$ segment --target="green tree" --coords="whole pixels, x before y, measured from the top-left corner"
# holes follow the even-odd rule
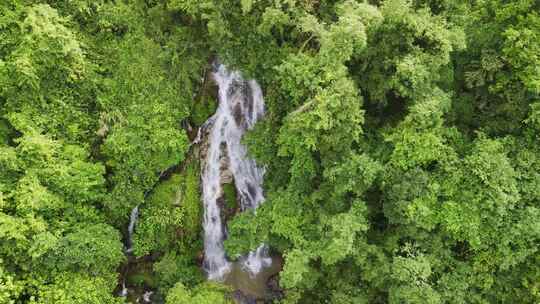
[[[178,283],[168,292],[166,299],[166,304],[182,304],[195,303],[208,304],[213,303],[222,304],[233,303],[224,294],[229,290],[222,285],[215,283],[204,283],[196,287],[192,290],[187,289],[182,283]]]

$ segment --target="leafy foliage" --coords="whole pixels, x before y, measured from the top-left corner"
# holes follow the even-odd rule
[[[166,299],[166,304],[182,304],[195,303],[208,304],[212,303],[223,304],[232,303],[232,301],[228,300],[225,294],[228,290],[228,288],[222,285],[215,283],[205,283],[198,286],[192,290],[187,289],[182,283],[177,283],[169,292]]]
[[[251,155],[265,168],[265,203],[256,211],[236,215],[228,224],[227,254],[234,259],[264,243],[285,259],[279,276],[286,303],[531,303],[540,302],[540,223],[540,150],[538,146],[540,126],[540,5],[538,1],[385,0],[369,1],[251,0],[71,1],[5,0],[0,5],[0,303],[122,303],[112,293],[123,256],[120,230],[124,232],[130,210],[139,204],[141,213],[134,237],[134,255],[155,261],[152,270],[157,287],[169,303],[229,303],[227,287],[204,282],[198,263],[202,257],[201,210],[198,160],[187,156],[190,138],[216,107],[210,72],[214,58],[258,80],[264,91],[267,115],[243,139]],[[159,180],[168,169],[181,163],[182,169],[165,180]],[[227,201],[233,210],[234,192],[227,190]]]

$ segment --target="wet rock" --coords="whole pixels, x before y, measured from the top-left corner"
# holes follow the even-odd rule
[[[242,80],[244,81],[234,81],[230,86],[228,94],[228,98],[233,101],[230,108],[232,114],[236,125],[243,129],[247,129],[248,125],[248,120],[251,122],[254,110],[253,89],[248,81]]]
[[[244,99],[244,109],[246,109],[247,113],[247,117],[252,117],[254,108],[253,92],[251,87],[247,82],[244,88],[245,89],[244,94],[245,98]]]
[[[220,176],[221,184],[231,184],[233,181],[233,176],[231,172],[227,166],[225,169],[220,172]]]
[[[229,168],[230,168],[230,162],[229,157],[227,151],[227,147],[225,142],[220,143],[220,180],[221,184],[228,184],[232,183],[233,179],[233,175]]]
[[[147,304],[153,303],[152,302],[152,296],[154,292],[152,291],[147,291],[142,295],[140,303]]]
[[[240,104],[238,102],[234,107],[232,113],[236,123],[239,126],[241,126],[243,122],[244,118],[242,112],[242,108]]]
[[[198,154],[200,161],[201,169],[203,172],[206,165],[206,157],[208,153],[209,145],[209,134],[211,130],[211,127],[201,127],[201,129],[197,132],[200,132],[200,140],[198,143]]]
[[[238,304],[258,304],[257,299],[254,298],[249,295],[244,294],[242,291],[238,290],[237,290],[233,292],[233,297],[234,301]]]
[[[279,274],[275,274],[268,279],[267,284],[267,291],[265,297],[265,303],[272,303],[277,300],[280,300],[284,298],[284,293],[282,288],[280,287],[279,282]]]
[[[216,203],[220,209],[224,208],[225,204],[225,200],[223,196],[220,196],[216,201]]]
[[[216,202],[222,212],[220,213],[221,220],[224,225],[238,212],[236,201],[231,201],[231,196],[237,197],[235,191],[231,194],[226,192],[225,190],[231,187],[234,189],[234,180],[233,175],[230,169],[230,160],[227,151],[227,146],[225,142],[220,143],[220,156],[219,160],[220,172],[220,183],[223,187]],[[206,158],[209,146],[209,137],[212,128],[211,126],[201,130],[201,140],[199,143],[199,157],[201,161],[201,171],[203,172],[206,165]],[[216,192],[216,189],[212,190]]]

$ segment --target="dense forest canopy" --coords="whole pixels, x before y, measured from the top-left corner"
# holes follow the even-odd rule
[[[259,82],[265,95],[266,115],[243,139],[251,156],[266,168],[264,187],[266,202],[255,211],[231,215],[225,247],[230,258],[240,257],[264,242],[285,261],[278,277],[283,295],[272,300],[276,303],[540,303],[540,2],[536,0],[67,0],[2,0],[0,4],[0,303],[112,304],[130,302],[117,294],[120,280],[152,287],[167,304],[194,303],[231,303],[230,287],[206,280],[200,265],[202,250],[200,180],[200,162],[190,143],[200,127],[216,108],[215,86],[211,84],[212,61],[217,60]],[[125,245],[130,211],[140,205],[140,218],[133,239],[133,256],[126,255]],[[147,262],[129,276],[122,270],[128,259]]]

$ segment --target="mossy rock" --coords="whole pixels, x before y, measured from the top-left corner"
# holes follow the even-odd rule
[[[159,184],[148,198],[145,207],[152,208],[179,208],[183,210],[185,215],[184,222],[187,226],[184,228],[191,229],[198,229],[201,225],[202,209],[200,189],[199,165],[198,161],[191,161],[185,168],[183,172],[174,174],[167,180]]]
[[[155,283],[153,274],[144,272],[145,273],[135,273],[129,276],[128,279],[128,284],[131,286],[144,287],[155,288]]]
[[[186,220],[185,222],[186,228],[193,232],[196,237],[202,228],[201,222],[203,213],[201,200],[200,185],[200,165],[198,161],[192,161],[186,168],[184,174],[184,183],[181,192],[183,194],[182,201],[182,207],[186,212]]]
[[[129,286],[144,288],[144,287],[151,288],[156,288],[157,286],[154,275],[152,267],[153,267],[152,262],[148,261],[141,261],[132,265],[127,276],[127,282]]]
[[[200,245],[199,241],[201,233],[202,204],[200,200],[199,175],[199,161],[192,161],[186,165],[185,169],[180,173],[174,174],[167,180],[160,183],[154,190],[140,209],[140,217],[135,230],[134,241],[134,252],[138,257],[157,252],[165,252],[177,248],[196,251]]]
[[[150,207],[159,206],[167,207],[171,207],[176,204],[179,199],[179,191],[180,185],[184,182],[185,178],[182,174],[173,174],[170,178],[162,182],[157,186],[155,188],[148,198],[147,203]]]
[[[196,101],[193,105],[191,113],[191,121],[197,126],[202,125],[208,118],[214,114],[217,108],[217,103],[215,99],[209,97],[204,100]]]
[[[205,280],[204,274],[198,263],[191,257],[189,252],[179,253],[172,251],[165,254],[159,261],[154,264],[154,271],[161,291],[165,291],[170,288],[179,281],[188,286],[193,286],[202,282]]]
[[[237,210],[238,206],[237,201],[237,194],[235,186],[231,183],[232,184],[225,184],[222,186],[223,188],[225,203],[225,208],[227,209],[228,213],[233,212],[233,213]]]

